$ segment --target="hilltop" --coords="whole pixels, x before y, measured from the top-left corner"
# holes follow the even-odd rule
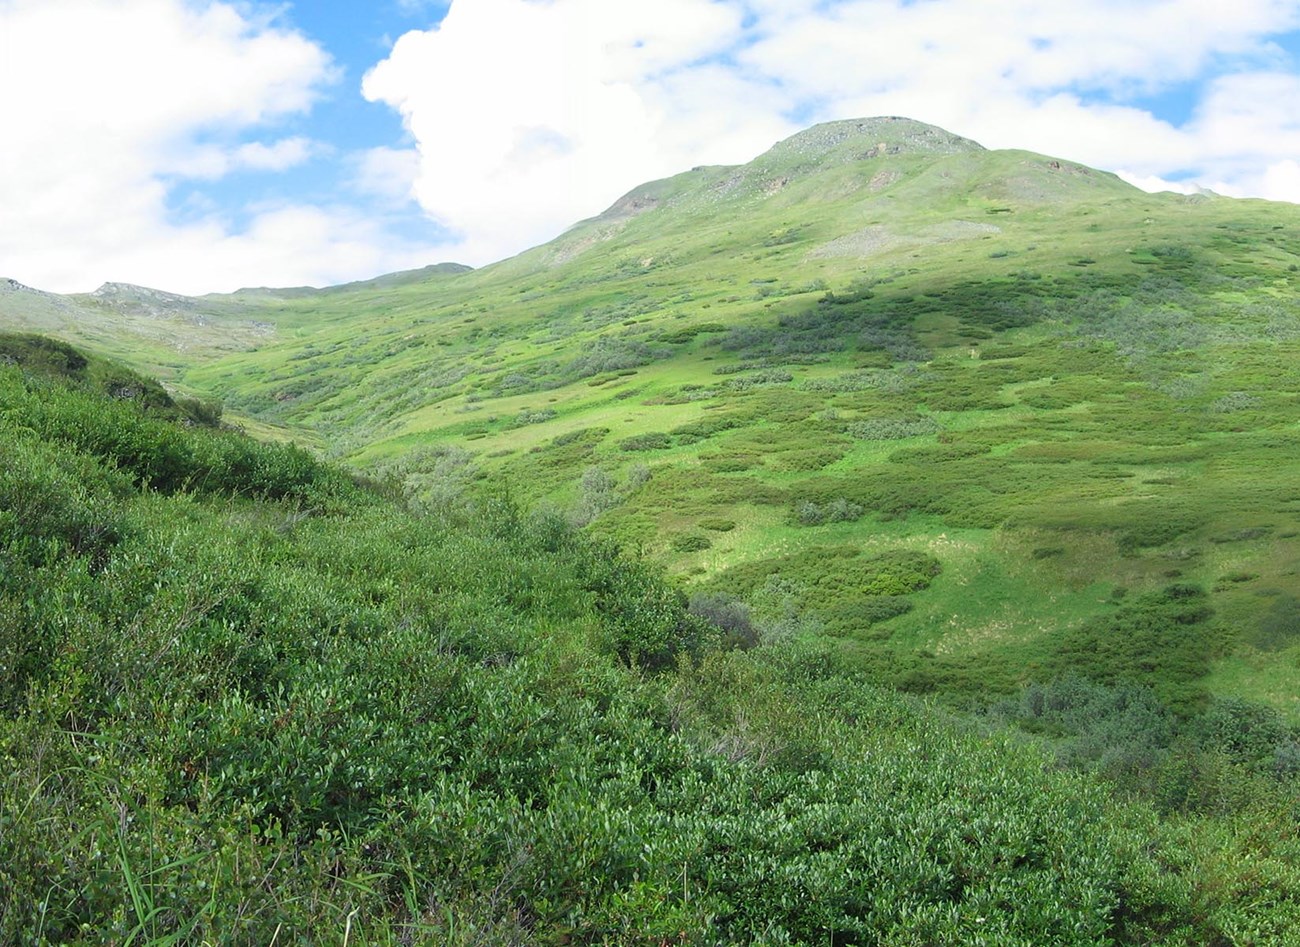
[[[326,290],[255,291],[172,304],[165,334],[143,304],[124,312],[81,298],[41,298],[55,329],[158,373],[179,390],[223,400],[228,417],[290,436],[406,489],[416,503],[448,515],[478,506],[484,487],[504,485],[525,502],[555,509],[590,532],[665,565],[687,589],[748,613],[763,638],[829,641],[875,681],[968,706],[1080,669],[1098,681],[1141,682],[1186,715],[1215,695],[1261,700],[1294,720],[1300,717],[1294,662],[1300,658],[1300,547],[1296,522],[1300,207],[1139,191],[1114,176],[1059,157],[990,149],[918,121],[884,118],[831,123],[798,134],[743,167],[704,167],[640,187],[546,245],[478,271],[451,267]],[[77,304],[76,321],[54,310]]]

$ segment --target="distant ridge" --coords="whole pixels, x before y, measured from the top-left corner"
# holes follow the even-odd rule
[[[370,288],[380,288],[401,286],[422,281],[432,276],[453,276],[474,271],[472,266],[451,262],[444,262],[404,271],[399,271],[364,280],[324,287],[245,287],[228,294],[208,294],[207,298],[276,297],[285,298],[326,292],[343,291]]]

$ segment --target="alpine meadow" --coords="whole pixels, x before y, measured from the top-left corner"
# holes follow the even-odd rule
[[[1219,945],[1300,945],[1300,205],[1144,191],[1069,159],[994,149],[908,118],[874,118],[815,125],[743,166],[706,166],[643,185],[549,243],[480,270],[448,263],[325,289],[252,289],[195,298],[116,282],[77,296],[0,281],[0,943],[67,944]]]

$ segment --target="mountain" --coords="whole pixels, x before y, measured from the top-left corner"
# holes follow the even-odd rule
[[[704,167],[640,187],[551,242],[491,267],[406,276],[326,290],[261,291],[113,310],[106,299],[41,302],[79,306],[84,319],[63,332],[155,367],[178,389],[224,401],[228,415],[276,427],[407,490],[430,509],[460,509],[494,488],[563,511],[588,529],[665,565],[691,592],[747,607],[768,635],[831,639],[877,681],[961,703],[1082,669],[1096,680],[1139,680],[1187,712],[1215,693],[1265,701],[1295,719],[1300,698],[1292,667],[1300,655],[1300,546],[1296,530],[1299,207],[1138,191],[1111,175],[1061,158],[992,149],[909,119],[877,118],[815,126],[741,167]],[[150,331],[161,317],[179,343],[168,350]]]
[[[993,150],[906,119],[872,119],[811,128],[742,168],[702,168],[643,186],[548,244],[481,271],[448,265],[332,288],[253,289],[196,299],[120,283],[68,298],[0,280],[0,773],[0,943],[761,944],[1290,944],[1300,926],[1300,694],[1299,207],[1201,196],[1148,195],[1065,159]],[[248,438],[233,427],[314,445],[315,451]]]

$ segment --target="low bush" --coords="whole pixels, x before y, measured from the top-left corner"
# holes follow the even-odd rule
[[[872,418],[850,423],[846,429],[851,436],[863,440],[896,440],[933,434],[940,430],[940,426],[934,419],[923,416],[908,418]]]
[[[624,451],[633,452],[639,451],[662,450],[667,449],[673,446],[673,440],[670,435],[662,432],[652,432],[625,438],[619,441],[619,448]]]
[[[711,548],[713,542],[706,536],[699,533],[679,533],[670,539],[670,546],[675,552],[686,553],[701,551]]]

